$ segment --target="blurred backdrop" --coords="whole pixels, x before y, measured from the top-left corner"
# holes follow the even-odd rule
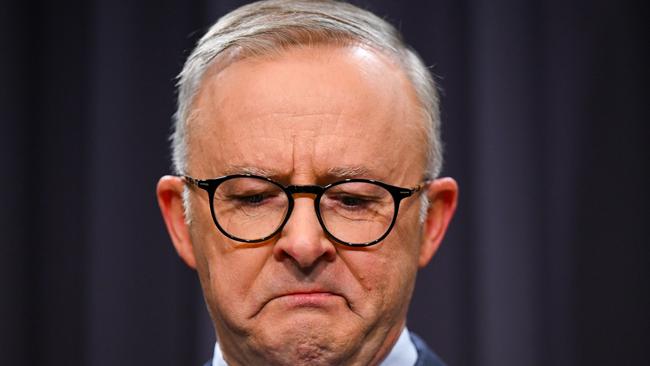
[[[433,69],[443,90],[442,105],[446,159],[444,174],[457,178],[461,188],[460,205],[448,237],[430,267],[420,273],[408,325],[422,336],[451,365],[640,365],[649,363],[649,220],[648,65],[647,12],[641,1],[498,0],[376,1],[354,1],[394,22]],[[211,356],[214,339],[195,274],[177,258],[159,216],[154,190],[158,177],[171,171],[167,138],[175,105],[174,78],[196,40],[217,18],[245,1],[150,1],[74,0],[65,2],[4,0],[0,12],[1,67],[0,108],[1,225],[0,268],[0,365],[200,365]]]

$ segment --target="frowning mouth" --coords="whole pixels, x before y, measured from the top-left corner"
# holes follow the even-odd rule
[[[292,308],[297,307],[325,307],[333,305],[334,302],[342,300],[339,295],[329,292],[293,292],[276,297],[272,301],[280,302],[281,304]]]
[[[289,288],[279,289],[269,294],[249,318],[254,318],[267,311],[291,312],[300,310],[315,311],[339,311],[341,306],[353,311],[350,303],[345,295],[341,292],[335,291],[331,288],[326,286],[297,286],[294,288]]]

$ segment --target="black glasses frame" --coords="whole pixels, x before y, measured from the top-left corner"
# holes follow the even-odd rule
[[[266,241],[275,236],[283,229],[291,215],[294,205],[294,200],[293,195],[304,193],[315,195],[314,204],[315,211],[320,224],[325,233],[337,242],[343,245],[353,247],[364,247],[376,244],[384,239],[391,231],[396,221],[400,204],[402,200],[411,196],[422,189],[423,185],[419,185],[412,188],[406,188],[390,185],[380,181],[369,179],[354,178],[341,180],[324,186],[316,185],[293,185],[285,186],[266,177],[249,174],[235,174],[212,179],[201,180],[185,175],[180,176],[188,183],[206,191],[209,197],[209,201],[212,218],[215,224],[222,234],[233,240],[246,243],[257,243]],[[273,184],[284,191],[288,198],[288,206],[286,215],[282,222],[274,232],[267,236],[259,239],[244,239],[236,237],[227,232],[219,223],[215,215],[214,202],[214,195],[218,186],[227,181],[236,178],[251,178],[263,180]],[[324,193],[329,189],[338,185],[350,182],[361,182],[373,184],[381,187],[385,189],[392,195],[394,203],[394,214],[391,222],[385,233],[377,239],[366,243],[352,243],[341,240],[332,234],[327,228],[322,218],[320,210],[320,201]]]

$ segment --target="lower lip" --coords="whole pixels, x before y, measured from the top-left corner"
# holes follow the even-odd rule
[[[296,293],[282,296],[276,299],[292,307],[322,307],[327,305],[334,301],[338,296],[331,293]]]

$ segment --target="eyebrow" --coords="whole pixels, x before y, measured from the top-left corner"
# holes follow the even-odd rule
[[[224,175],[241,174],[248,174],[267,177],[274,177],[278,176],[278,172],[270,169],[263,168],[251,166],[229,165],[224,171]]]
[[[331,178],[344,178],[367,177],[370,172],[368,168],[361,166],[342,166],[340,167],[334,167],[330,168],[326,171],[326,175]]]

